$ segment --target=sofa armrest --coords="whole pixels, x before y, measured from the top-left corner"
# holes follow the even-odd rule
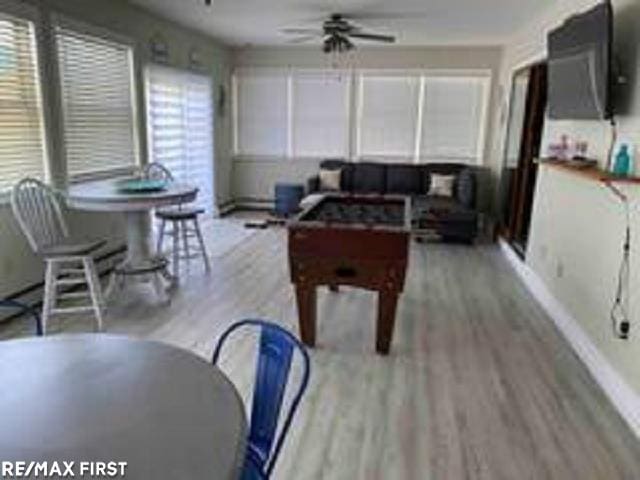
[[[307,194],[310,194],[319,192],[320,188],[320,183],[319,176],[315,175],[307,179]]]
[[[459,203],[463,206],[470,209],[475,209],[477,205],[477,176],[475,171],[471,168],[465,168],[459,173],[457,181],[456,198]]]

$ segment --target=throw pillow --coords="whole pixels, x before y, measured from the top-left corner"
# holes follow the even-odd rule
[[[449,197],[453,197],[453,188],[455,179],[454,175],[431,174],[430,188],[428,194],[434,196]]]
[[[341,186],[341,169],[330,170],[324,169],[320,169],[319,175],[320,185],[320,191],[339,191]]]

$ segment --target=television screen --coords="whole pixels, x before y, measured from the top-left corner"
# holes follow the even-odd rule
[[[606,119],[612,116],[610,88],[611,84],[610,73],[613,14],[611,4],[607,1],[582,14],[570,18],[559,28],[550,33],[548,39],[549,58],[548,79],[549,117],[553,119]]]

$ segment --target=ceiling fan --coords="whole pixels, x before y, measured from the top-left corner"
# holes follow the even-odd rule
[[[351,22],[346,15],[338,13],[333,13],[322,23],[321,28],[285,28],[280,31],[287,35],[297,35],[289,41],[292,43],[302,43],[317,39],[322,39],[323,43],[323,50],[325,53],[344,52],[354,49],[356,46],[353,41],[355,39],[386,43],[395,43],[395,36],[373,33],[364,31],[361,27]]]

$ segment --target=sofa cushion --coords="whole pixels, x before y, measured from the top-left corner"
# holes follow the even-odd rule
[[[475,208],[476,190],[475,172],[471,168],[463,169],[458,176],[456,188],[456,198],[462,205],[468,208]]]
[[[355,193],[372,193],[385,194],[385,164],[367,163],[358,163],[353,165],[352,172],[352,191]]]
[[[386,172],[386,184],[385,193],[392,194],[417,195],[423,193],[422,169],[418,166],[406,165],[388,165]]]
[[[341,185],[342,169],[337,169],[333,170],[327,169],[320,169],[319,176],[319,185],[321,191],[338,191],[341,189]]]
[[[441,174],[433,173],[430,178],[430,187],[428,193],[429,195],[436,196],[451,198],[454,196],[454,184],[456,180],[455,175],[445,175]]]
[[[414,215],[420,216],[427,214],[432,214],[437,216],[441,222],[474,222],[477,218],[477,214],[474,210],[468,209],[461,205],[454,198],[438,197],[422,197],[414,203]]]
[[[341,170],[341,180],[340,191],[352,191],[352,171],[353,163],[340,159],[326,159],[320,162],[320,170]]]

